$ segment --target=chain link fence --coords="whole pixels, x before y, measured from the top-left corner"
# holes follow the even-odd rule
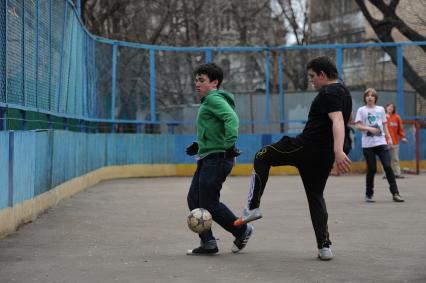
[[[362,103],[362,92],[369,87],[376,88],[380,96],[379,104],[396,103],[402,117],[406,119],[426,119],[426,94],[421,92],[411,80],[406,80],[403,76],[404,71],[412,70],[422,81],[426,79],[426,60],[424,51],[420,48],[426,42],[414,43],[351,44],[267,47],[174,47],[156,46],[114,41],[93,36],[87,32],[70,0],[40,0],[34,1],[0,0],[0,109],[1,119],[9,122],[1,129],[28,129],[44,127],[96,131],[194,134],[195,130],[195,121],[199,100],[194,88],[193,69],[201,63],[214,61],[224,69],[225,77],[222,88],[235,94],[238,113],[241,121],[240,133],[298,132],[303,128],[312,99],[316,93],[308,83],[305,66],[311,58],[321,55],[328,55],[336,61],[341,78],[351,91],[354,99],[354,112]]]

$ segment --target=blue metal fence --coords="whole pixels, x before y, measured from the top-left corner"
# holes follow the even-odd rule
[[[93,86],[94,82],[93,75],[95,68],[92,57],[94,41],[84,28],[76,14],[71,2],[64,0],[37,0],[33,1],[3,0],[0,3],[1,42],[0,61],[0,86],[1,94],[0,99],[1,107],[49,114],[61,117],[76,118],[86,118],[95,117],[93,107],[89,108],[88,103],[92,103],[96,94]]]
[[[297,87],[290,85],[291,77],[288,70],[298,63],[302,71],[306,62],[300,59],[319,54],[328,54],[336,60],[339,72],[352,89],[360,91],[365,87],[366,76],[377,73],[368,66],[375,65],[391,70],[387,78],[379,78],[383,89],[394,91],[400,115],[407,119],[424,118],[424,111],[418,114],[412,105],[406,106],[406,94],[413,93],[403,78],[403,58],[406,49],[426,44],[421,42],[350,44],[264,47],[168,47],[116,41],[94,36],[87,32],[78,15],[78,11],[70,0],[36,0],[32,1],[0,0],[0,7],[0,113],[4,119],[8,113],[5,109],[15,109],[22,110],[20,119],[24,119],[27,111],[80,120],[82,124],[98,123],[109,123],[108,130],[115,132],[120,124],[135,124],[135,131],[141,131],[143,124],[170,125],[161,129],[178,129],[180,133],[190,133],[189,128],[180,126],[193,123],[191,116],[182,115],[182,111],[173,115],[171,106],[165,107],[161,100],[165,97],[169,104],[174,101],[168,98],[174,95],[194,96],[191,78],[191,69],[199,62],[217,60],[224,64],[230,64],[229,78],[224,80],[224,87],[238,95],[257,94],[262,96],[264,101],[258,115],[242,119],[242,124],[289,124],[294,120],[287,113],[286,97],[292,92],[298,91]],[[372,61],[373,54],[383,55],[382,47],[396,49],[397,63],[395,68],[392,62]],[[246,109],[254,106],[248,102],[241,107]],[[278,96],[278,103],[272,103],[273,96]],[[279,127],[266,129],[270,131],[280,131]],[[2,129],[7,127],[2,122]]]

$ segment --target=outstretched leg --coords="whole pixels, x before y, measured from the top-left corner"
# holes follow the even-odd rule
[[[267,183],[271,166],[276,166],[291,165],[296,166],[301,158],[303,146],[297,144],[293,138],[285,136],[278,142],[261,148],[256,154],[254,160],[253,172],[252,172],[248,195],[248,201],[246,209],[243,212],[243,216],[238,219],[234,222],[234,225],[238,226],[251,221],[261,218],[262,216],[259,209],[260,201]]]

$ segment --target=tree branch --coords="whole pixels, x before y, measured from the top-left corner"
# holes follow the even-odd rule
[[[400,1],[401,0],[392,0],[390,4],[389,3],[389,7],[395,14],[396,10],[396,9]]]
[[[365,5],[364,0],[356,0],[363,14],[370,24],[381,42],[396,42],[392,37],[392,28],[396,28],[410,39],[417,38],[416,36],[417,32],[411,32],[411,30],[394,12],[380,0],[371,0],[369,1],[384,13],[384,20],[380,21],[374,20]],[[403,75],[405,79],[422,97],[426,98],[426,82],[414,69],[405,57],[403,59],[403,67],[404,65]],[[389,54],[393,63],[397,66],[397,56],[395,48],[383,46],[382,49]],[[426,46],[419,46],[422,50],[426,52]],[[392,1],[391,5],[395,5],[399,1]]]
[[[369,1],[383,13],[384,20],[380,23],[388,25],[391,30],[394,27],[398,29],[405,37],[412,41],[426,41],[426,37],[422,35],[407,25],[400,17],[396,15],[396,10],[398,3],[399,5],[399,0],[392,0],[388,7],[383,0],[371,0]],[[363,0],[355,0],[360,7],[364,15],[373,27],[374,23],[370,22],[366,15],[366,14],[370,15],[369,11],[365,8],[365,12],[361,5],[365,6]],[[426,53],[426,46],[421,47]]]

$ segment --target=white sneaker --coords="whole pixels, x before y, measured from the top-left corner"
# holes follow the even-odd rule
[[[330,248],[328,247],[324,247],[318,250],[318,258],[325,261],[330,260],[333,258],[333,254]]]
[[[398,194],[394,194],[393,197],[393,201],[396,202],[404,202],[404,198],[403,200],[402,197]]]
[[[366,194],[365,199],[365,201],[368,202],[376,202],[373,195],[371,196],[367,196]]]
[[[261,213],[259,208],[257,208],[250,210],[247,208],[246,207],[243,211],[243,216],[234,221],[234,226],[240,226],[246,223],[262,218],[262,213]]]

